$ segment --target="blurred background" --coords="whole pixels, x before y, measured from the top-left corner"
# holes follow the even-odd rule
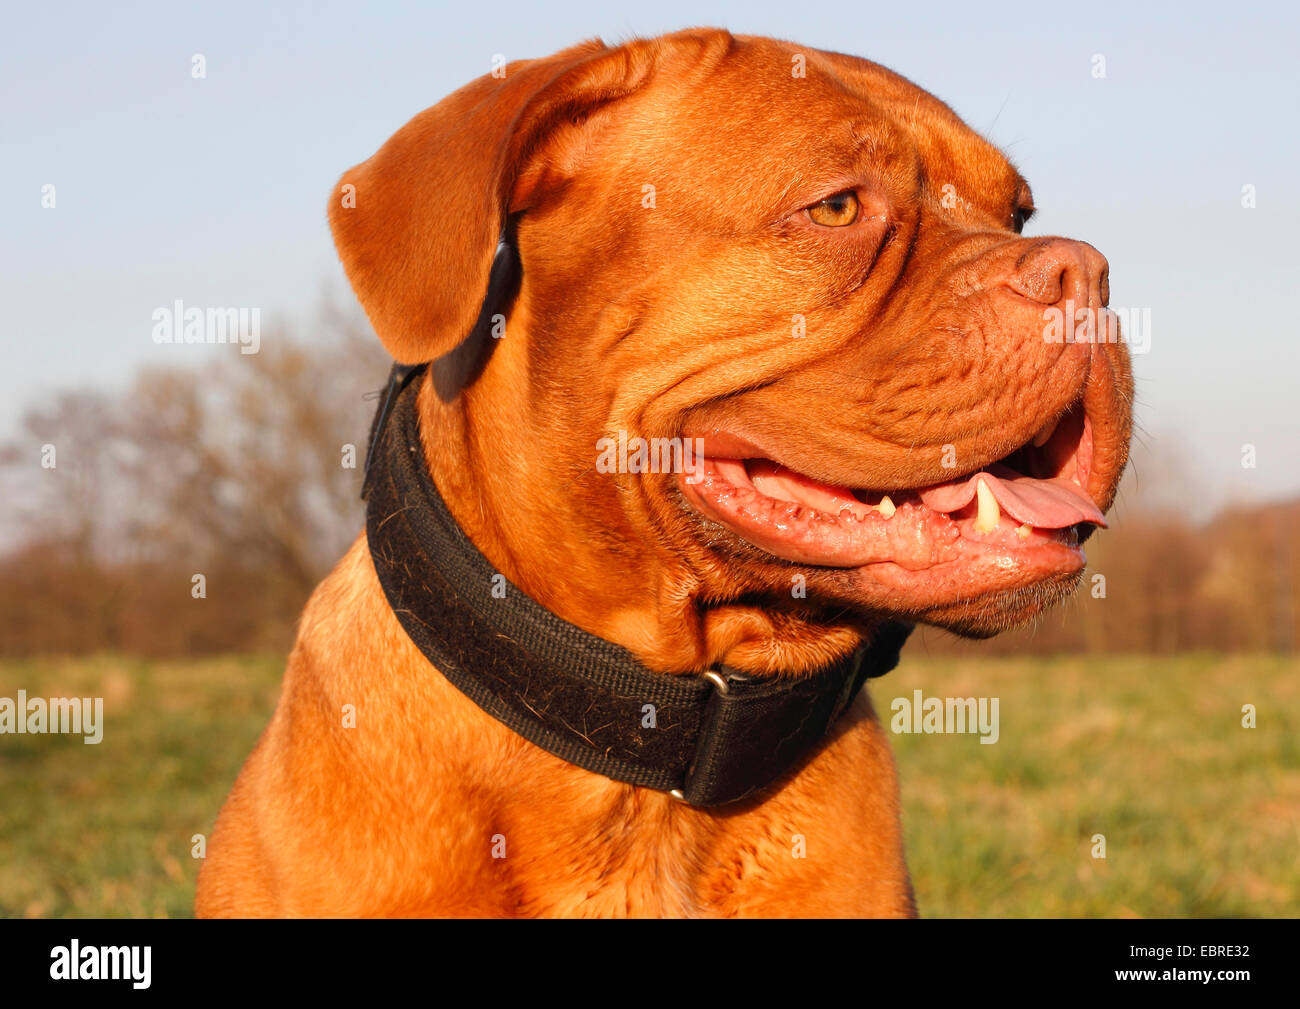
[[[339,173],[368,156],[409,117],[504,58],[540,56],[594,35],[608,42],[704,23],[874,58],[932,91],[1008,153],[1032,183],[1039,211],[1026,233],[1067,235],[1092,242],[1111,260],[1112,301],[1147,320],[1136,362],[1138,438],[1111,527],[1088,543],[1092,581],[1034,626],[977,644],[926,631],[909,644],[901,670],[872,688],[883,712],[896,693],[1002,697],[1001,743],[935,736],[897,738],[911,857],[923,914],[1294,915],[1300,905],[1300,712],[1296,687],[1300,565],[1300,341],[1293,309],[1300,139],[1288,123],[1300,79],[1293,56],[1300,16],[1285,4],[1095,4],[1074,13],[1025,5],[777,3],[495,4],[490,12],[435,4],[44,5],[10,13],[0,51],[3,230],[0,289],[6,359],[0,370],[0,695],[103,695],[109,724],[98,748],[61,736],[0,736],[0,915],[188,914],[195,870],[191,837],[205,832],[270,711],[303,601],[360,529],[359,479],[367,426],[389,364],[341,277],[325,221],[325,199]],[[258,309],[261,349],[153,342],[154,311],[175,304]],[[1089,854],[1095,833],[1111,840],[1106,860]],[[1243,727],[1243,704],[1256,706],[1257,726]]]

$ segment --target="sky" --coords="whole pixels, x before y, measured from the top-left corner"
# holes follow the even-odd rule
[[[1300,133],[1295,129],[1300,6],[1287,3],[1092,3],[1084,5],[932,2],[582,2],[512,3],[348,3],[25,4],[7,11],[0,50],[0,314],[6,362],[0,368],[0,441],[16,432],[22,412],[64,388],[122,389],[142,364],[191,364],[199,354],[237,353],[234,347],[161,346],[152,340],[154,310],[162,305],[257,306],[264,318],[309,324],[324,296],[349,297],[324,219],[326,199],[342,170],[364,159],[412,115],[491,67],[493,59],[541,56],[595,35],[610,43],[695,25],[712,25],[865,56],[898,71],[945,100],[972,126],[1001,147],[1031,181],[1039,211],[1026,234],[1062,234],[1095,244],[1111,261],[1111,305],[1150,311],[1150,349],[1136,358],[1138,422],[1148,450],[1186,470],[1195,488],[1196,509],[1300,494],[1300,333],[1294,309],[1300,221]],[[206,61],[206,77],[192,76],[195,53]],[[1254,446],[1254,467],[1242,466],[1246,446]],[[1254,207],[1243,206],[1243,187],[1253,187]],[[54,207],[41,205],[52,184]]]

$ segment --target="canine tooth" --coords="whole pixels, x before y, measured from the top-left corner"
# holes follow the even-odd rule
[[[877,510],[887,519],[892,517],[897,510],[890,497],[885,494],[877,506]]]
[[[1028,522],[1018,527],[1016,531],[1018,536],[1023,540],[1028,538],[1032,530],[1032,526]]]
[[[996,528],[1000,521],[1001,511],[996,498],[983,479],[977,482],[977,497],[978,505],[977,514],[973,527],[976,532],[986,533]]]
[[[1036,448],[1040,448],[1048,442],[1057,429],[1058,423],[1055,419],[1047,423],[1032,439],[1032,445]]]

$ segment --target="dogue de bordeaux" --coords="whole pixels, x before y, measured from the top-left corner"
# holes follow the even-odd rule
[[[1026,620],[1076,588],[1086,560],[1079,544],[1103,521],[1127,460],[1132,382],[1128,356],[1109,325],[1107,260],[1082,241],[1020,234],[1034,208],[1029,186],[1007,159],[933,96],[874,62],[706,28],[609,47],[597,40],[484,75],[417,116],[339,182],[328,211],[342,266],[395,366],[371,433],[365,530],[306,606],[277,709],[221,811],[196,890],[199,916],[913,916],[916,908],[901,841],[897,778],[886,735],[861,684],[894,664],[902,637],[919,622],[982,638]]]

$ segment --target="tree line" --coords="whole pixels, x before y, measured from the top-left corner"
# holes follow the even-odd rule
[[[124,392],[63,392],[27,414],[18,435],[0,449],[4,531],[0,557],[0,655],[114,651],[157,657],[288,649],[305,599],[362,528],[363,508],[359,496],[367,430],[389,363],[362,317],[327,309],[308,335],[280,327],[265,334],[258,354],[208,354],[194,366],[144,369]],[[1226,510],[1208,521],[1195,521],[1178,508],[1144,503],[1127,482],[1109,529],[1088,541],[1089,573],[1076,596],[1028,627],[979,646],[992,653],[1113,652],[1166,653],[1192,649],[1295,651],[1300,610],[1300,500]],[[927,634],[929,649],[954,647],[947,635]]]

